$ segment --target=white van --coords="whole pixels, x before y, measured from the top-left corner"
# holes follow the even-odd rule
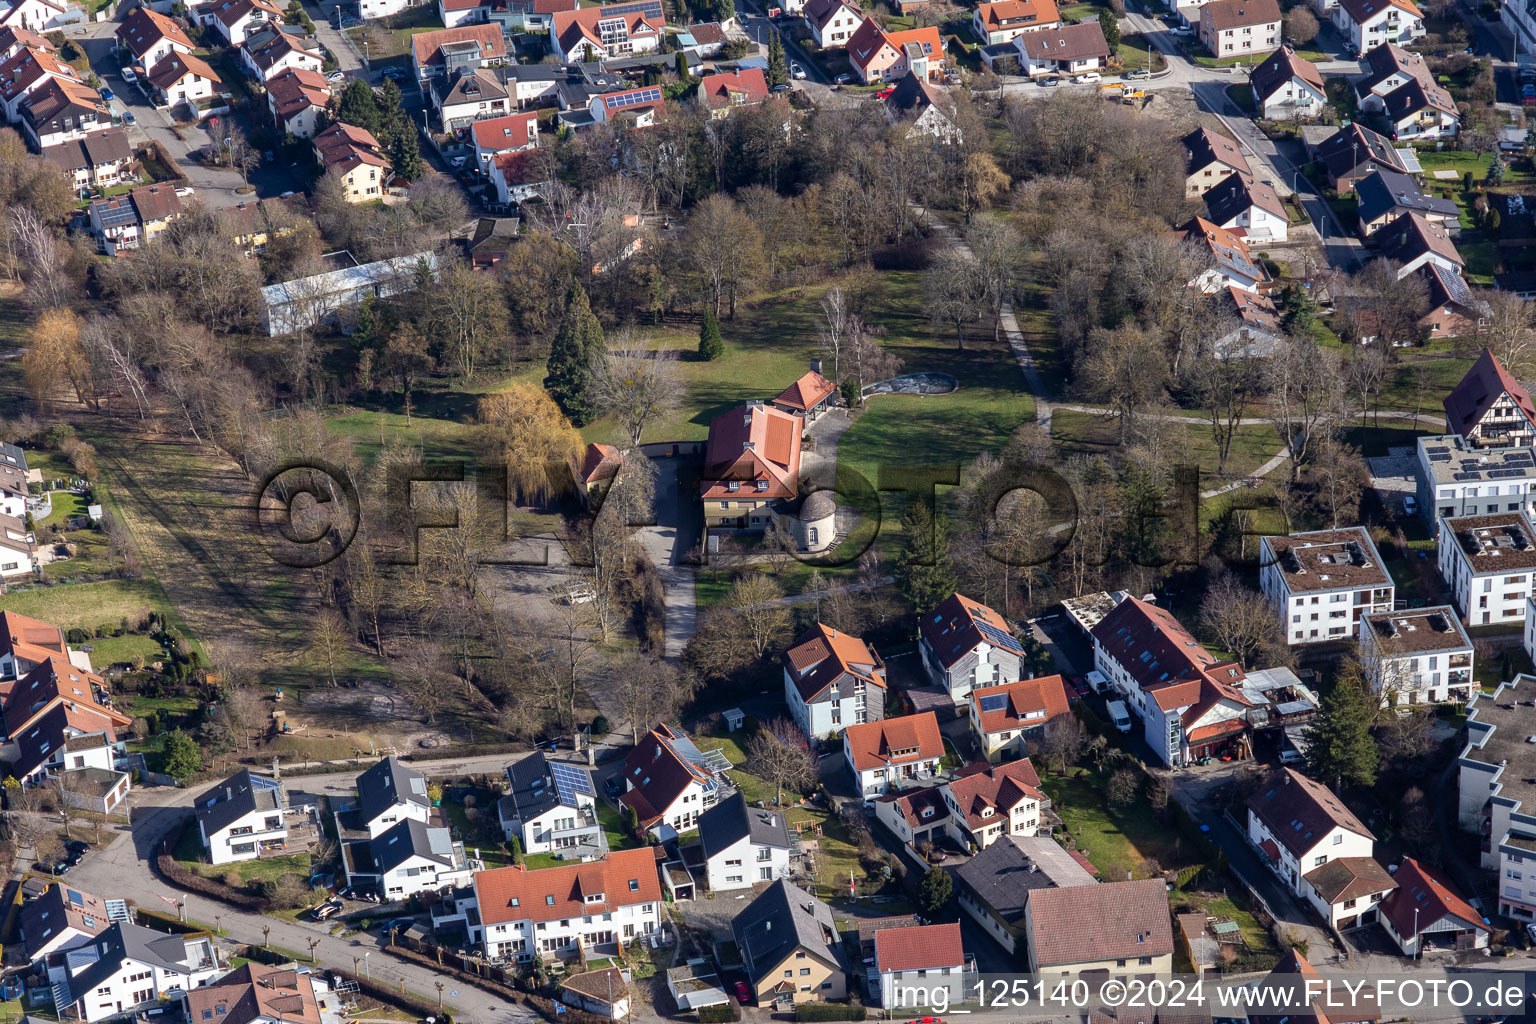
[[[1097,670],[1090,670],[1086,675],[1086,680],[1095,694],[1102,694],[1110,691],[1110,683],[1107,677],[1101,672]]]
[[[1125,703],[1119,700],[1108,701],[1107,710],[1112,723],[1119,732],[1127,733],[1131,730],[1132,722]]]

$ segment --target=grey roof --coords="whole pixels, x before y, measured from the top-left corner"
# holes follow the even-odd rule
[[[196,816],[203,827],[205,835],[210,837],[248,814],[259,811],[280,809],[281,785],[268,780],[254,781],[249,769],[241,769],[206,793],[195,801]]]
[[[1396,171],[1379,167],[1355,185],[1358,202],[1357,212],[1362,222],[1374,221],[1385,215],[1413,210],[1453,218],[1457,216],[1457,206],[1453,201],[1425,195],[1414,178]]]
[[[701,843],[707,857],[712,857],[750,835],[751,844],[784,849],[791,847],[784,816],[778,812],[748,806],[744,795],[739,791],[731,797],[706,810],[698,819]]]
[[[732,923],[733,936],[746,961],[748,972],[755,985],[763,982],[766,972],[775,968],[794,952],[801,949],[835,969],[846,969],[841,944],[830,909],[822,901],[781,879],[769,887],[736,916]]]
[[[25,453],[22,449],[10,443],[0,442],[0,461],[24,471],[28,470],[28,465]]]
[[[1003,836],[956,870],[958,876],[983,902],[1009,923],[1022,920],[1029,894],[1034,890],[1096,884],[1096,879],[1052,838]]]
[[[133,924],[118,922],[99,935],[93,942],[80,946],[65,955],[72,970],[80,962],[83,969],[69,977],[68,986],[72,993],[87,994],[118,973],[124,961],[131,960],[177,974],[189,974],[189,967],[186,961],[186,938],[181,935],[171,935]]]
[[[425,776],[401,763],[395,755],[390,755],[361,774],[357,781],[362,823],[371,822],[397,803],[413,803],[423,807],[430,807]]]
[[[511,813],[506,815],[507,819],[525,822],[561,804],[559,790],[554,784],[548,763],[542,752],[534,752],[509,765],[506,770],[510,785],[510,793],[503,800],[504,806],[509,800]],[[569,767],[584,771],[578,765]]]
[[[1421,475],[1424,464],[1428,463],[1428,474],[1433,484],[1474,483],[1486,481],[1514,481],[1536,479],[1536,454],[1528,447],[1479,448],[1470,444],[1460,435],[1453,434],[1435,437],[1421,437],[1416,440]]]
[[[415,854],[451,867],[453,863],[451,833],[447,828],[431,827],[416,819],[408,818],[400,821],[371,841],[370,845],[375,866],[380,874],[394,869]]]

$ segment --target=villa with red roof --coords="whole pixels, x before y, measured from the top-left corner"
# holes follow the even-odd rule
[[[944,54],[942,39],[936,26],[887,33],[873,18],[866,17],[847,44],[847,54],[855,75],[866,84],[882,81],[894,81],[910,74],[929,81],[941,74]]]
[[[866,798],[882,795],[908,781],[930,778],[937,774],[945,749],[935,713],[930,711],[922,714],[848,726],[843,733],[844,756],[854,776],[859,794]]]
[[[874,936],[875,968],[879,975],[882,1005],[889,1010],[917,1005],[959,1005],[966,997],[966,957],[963,946],[960,923],[945,923],[906,928],[890,928],[876,931]],[[948,993],[946,997],[938,996],[940,989]],[[915,998],[919,990],[923,997]]]
[[[1536,408],[1527,389],[1510,375],[1491,351],[1484,349],[1477,361],[1443,402],[1449,431],[1460,435],[1475,447],[1532,446],[1536,441]]]
[[[811,369],[772,400],[771,404],[776,408],[793,415],[803,417],[806,423],[814,422],[820,415],[832,406],[837,392],[837,386],[820,374],[821,365],[820,360],[813,360]]]
[[[1038,740],[1050,722],[1061,716],[1070,714],[1069,701],[1061,675],[1053,675],[976,689],[970,694],[969,711],[970,728],[988,761],[995,763],[1023,756],[1027,742]]]
[[[769,89],[765,73],[761,68],[750,68],[734,72],[718,72],[701,80],[699,87],[699,95],[708,108],[712,119],[717,119],[728,116],[737,108],[759,104],[769,97]]]
[[[1005,620],[994,610],[960,594],[954,594],[920,619],[919,649],[925,670],[934,682],[947,691],[955,705],[965,702],[976,687],[992,687],[1019,681],[1021,675],[1022,645],[1013,637]]]
[[[556,12],[552,17],[549,33],[550,48],[563,62],[598,61],[656,51],[666,28],[664,22],[654,20],[641,12],[632,10],[627,13],[608,13],[603,6]]]
[[[1096,669],[1105,675],[1141,720],[1146,741],[1165,766],[1175,766],[1209,757],[1242,758],[1251,754],[1248,710],[1253,704],[1240,690],[1246,674],[1238,663],[1220,661],[1197,642],[1169,611],[1135,598],[1125,598],[1092,628]]]
[[[704,469],[699,487],[707,528],[764,530],[772,514],[767,506],[780,499],[793,499],[798,495],[801,454],[801,420],[783,411],[754,400],[720,415],[710,422]]]
[[[129,52],[134,62],[146,69],[152,67],[172,52],[191,53],[196,47],[179,24],[169,16],[157,13],[145,5],[133,9],[114,33],[121,46]]]
[[[1001,765],[989,765],[979,762],[962,770],[960,777],[941,786],[949,815],[947,826],[949,832],[962,847],[981,850],[1003,836],[1034,836],[1044,827],[1043,812],[1050,803],[1040,790],[1040,779],[1028,757]]]
[[[695,829],[700,815],[718,800],[719,786],[714,774],[705,764],[705,758],[682,730],[661,723],[644,736],[626,758],[622,774],[626,791],[618,799],[623,806],[634,810],[641,828],[666,839],[666,831],[681,834]]]
[[[314,135],[319,113],[326,109],[332,95],[330,87],[321,73],[303,68],[288,68],[267,82],[267,101],[273,116],[286,131],[301,139],[310,138]]]
[[[817,622],[781,655],[784,673],[785,697],[792,716],[808,739],[834,736],[850,726],[883,718],[887,685],[884,664],[876,652],[860,638]]]
[[[618,944],[630,945],[650,935],[660,925],[663,900],[654,851],[649,846],[633,850],[611,852],[599,860],[534,870],[519,865],[477,872],[472,880],[480,925],[470,927],[470,940],[481,943],[486,958],[513,960],[568,957],[579,950],[590,956],[618,952]],[[460,899],[458,910],[467,909]]]

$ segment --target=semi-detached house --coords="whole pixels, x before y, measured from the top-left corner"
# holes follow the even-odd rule
[[[931,778],[938,773],[945,750],[936,715],[931,712],[850,726],[843,732],[844,756],[855,779],[857,792],[867,800],[916,780]]]
[[[1025,758],[1002,765],[986,765],[979,762],[963,770],[940,788],[948,813],[946,830],[964,848],[982,850],[1004,836],[1035,836],[1044,826],[1044,811],[1050,802],[1039,789],[1040,779],[1030,760]]]
[[[158,1004],[162,996],[174,996],[207,984],[220,973],[210,937],[205,932],[194,935],[168,934],[125,922],[117,922],[90,941],[64,953],[62,965],[49,971],[57,1013],[89,1024]]]
[[[1021,952],[1026,941],[1026,906],[1041,891],[1059,887],[1092,887],[1097,881],[1074,855],[1048,836],[1009,836],[1001,837],[956,869],[957,901],[962,911],[974,921],[995,941],[1011,954]]]
[[[861,639],[818,622],[782,654],[786,703],[795,721],[808,740],[834,737],[849,726],[883,719],[886,693],[885,665],[875,651]]]
[[[1276,0],[1213,0],[1199,9],[1199,38],[1213,56],[1221,58],[1271,51],[1281,44],[1281,13]]]
[[[1251,168],[1237,143],[1229,138],[1202,126],[1192,131],[1180,140],[1185,152],[1186,198],[1197,198],[1232,174],[1251,174]]]

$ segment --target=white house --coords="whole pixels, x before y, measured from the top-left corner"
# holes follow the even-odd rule
[[[1333,928],[1340,930],[1368,925],[1380,921],[1380,904],[1398,885],[1391,873],[1372,857],[1337,857],[1306,873],[1302,880],[1302,895]]]
[[[1223,58],[1270,51],[1281,44],[1281,13],[1276,0],[1213,0],[1199,8],[1198,36],[1213,56]]]
[[[198,104],[227,92],[217,73],[204,61],[194,55],[173,52],[145,72],[142,83],[157,106],[173,108],[183,103],[195,112]]]
[[[1096,21],[1060,26],[1053,29],[1018,34],[1013,40],[1022,73],[1031,77],[1055,73],[1071,75],[1104,69],[1110,51],[1101,28]]]
[[[979,4],[973,14],[973,32],[986,45],[1007,43],[1023,32],[1057,28],[1061,23],[1055,0],[994,0]]]
[[[238,51],[244,64],[260,82],[264,83],[289,69],[303,69],[318,73],[323,71],[324,62],[319,54],[307,48],[304,38],[269,25],[249,35]]]
[[[1439,520],[1437,534],[1438,569],[1467,625],[1486,625],[1524,620],[1527,601],[1536,587],[1536,532],[1525,512],[1505,512],[1492,515],[1453,517]]]
[[[265,850],[281,850],[287,846],[288,831],[285,818],[285,798],[281,782],[252,774],[248,769],[241,769],[197,799],[194,804],[195,816],[202,845],[215,865],[255,859]]]
[[[1395,596],[1394,583],[1367,531],[1362,526],[1261,538],[1260,588],[1276,612],[1289,645],[1321,642],[1355,636],[1361,615],[1393,609]]]
[[[1180,139],[1185,151],[1186,198],[1197,198],[1230,175],[1241,173],[1251,175],[1251,168],[1237,143],[1229,138],[1202,126],[1195,129]]]
[[[475,121],[471,127],[471,139],[474,145],[476,163],[483,173],[489,175],[494,159],[502,154],[516,152],[535,147],[538,141],[537,114],[533,112],[517,113]]]
[[[619,10],[597,7],[557,12],[550,21],[549,38],[551,50],[566,63],[620,58],[659,50],[666,24],[651,13],[642,12],[634,5],[610,5]]]
[[[626,790],[618,799],[623,806],[634,810],[641,827],[665,839],[669,828],[676,835],[694,830],[702,813],[714,805],[720,795],[719,783],[707,757],[681,730],[662,724],[644,736],[626,758],[622,772]]]
[[[945,749],[935,713],[931,712],[849,726],[843,732],[844,756],[856,781],[857,792],[865,798],[879,796],[912,780],[927,779],[937,774]]]
[[[13,578],[32,574],[38,565],[35,537],[32,531],[27,530],[24,520],[0,514],[0,577]]]
[[[282,23],[283,17],[281,9],[267,0],[211,0],[196,10],[197,20],[205,26],[212,28],[231,46],[238,46],[243,43],[249,33],[270,23]]]
[[[878,654],[861,639],[817,622],[782,654],[785,699],[794,720],[808,740],[834,737],[848,726],[883,719],[886,693],[885,667]]]
[[[1306,883],[1303,876],[1335,859],[1346,858],[1368,858],[1372,856],[1375,836],[1327,787],[1287,767],[1270,776],[1248,800],[1248,837],[1272,869],[1294,894],[1301,897]]]
[[[119,44],[128,54],[134,63],[145,69],[151,68],[173,52],[192,53],[195,47],[183,28],[171,17],[158,13],[147,6],[134,7],[115,32]]]
[[[1051,887],[1093,887],[1098,881],[1060,843],[1048,836],[1019,837],[1003,836],[964,862],[955,872],[957,899],[960,909],[1010,954],[1023,954],[1026,906],[1038,892]]]
[[[975,993],[965,989],[967,960],[963,946],[960,923],[948,923],[905,928],[893,928],[876,931],[874,936],[875,968],[880,980],[881,1004],[889,1014],[901,1008],[915,1008],[931,1006],[958,1006]]]
[[[482,119],[498,118],[510,111],[507,92],[491,70],[482,68],[463,68],[446,75],[437,76],[429,80],[426,90],[437,113],[442,130],[448,132],[467,127]]]
[[[304,69],[286,69],[267,81],[267,99],[269,108],[275,120],[288,132],[301,139],[312,139],[318,125],[320,114],[325,111],[332,95],[329,85],[320,73]]]
[[[1368,614],[1360,621],[1359,654],[1367,679],[1386,707],[1406,707],[1446,702],[1467,702],[1478,685],[1473,675],[1474,647],[1451,605]]]
[[[1071,712],[1062,676],[1053,675],[973,690],[968,704],[970,729],[988,761],[995,762],[1014,759],[1023,755],[1027,743],[1038,741],[1051,721]]]
[[[432,809],[425,775],[403,764],[395,755],[389,755],[359,775],[357,782],[357,800],[334,810],[339,835],[343,838],[375,838],[400,821],[409,819],[425,823],[430,822]]]
[[[782,812],[748,806],[744,795],[738,792],[708,809],[699,819],[700,844],[704,858],[707,886],[713,892],[741,889],[789,876],[790,838]]]
[[[499,203],[508,206],[522,203],[540,194],[550,181],[551,162],[540,158],[535,149],[525,149],[520,151],[499,154],[491,158],[489,175]]]
[[[404,818],[370,840],[342,843],[342,862],[348,885],[355,887],[374,886],[385,901],[407,899],[421,892],[434,892],[467,884],[474,872],[483,869],[483,863],[468,856],[462,843],[454,840],[448,828],[429,826],[413,818]]]
[[[480,871],[473,878],[474,902],[481,924],[470,928],[471,941],[481,944],[485,956],[497,963],[550,959],[575,952],[578,942],[587,956],[617,953],[619,942],[626,947],[651,936],[661,925],[663,900],[654,851],[649,846],[633,850],[611,852],[601,860],[534,870],[519,866]]]
[[[174,996],[208,983],[221,972],[208,933],[193,935],[168,934],[125,922],[117,922],[90,941],[64,953],[62,965],[49,968],[56,1000],[63,999],[57,1011],[89,1024],[157,1004],[162,996]]]
[[[1187,286],[1204,294],[1213,294],[1229,288],[1248,294],[1256,294],[1260,285],[1267,279],[1267,274],[1246,244],[1239,236],[1197,215],[1179,230],[1180,237],[1197,242],[1210,252],[1212,257],[1210,265],[1189,281]]]
[[[938,839],[938,834],[946,830],[949,813],[942,786],[931,786],[888,793],[875,799],[875,815],[901,842],[916,845]]]
[[[1276,120],[1298,117],[1309,118],[1319,116],[1328,103],[1321,74],[1314,64],[1299,57],[1289,45],[1283,45],[1251,72],[1250,81],[1256,103],[1264,118]]]
[[[1271,185],[1240,173],[1231,175],[1204,193],[1207,217],[1212,223],[1229,230],[1240,229],[1248,242],[1284,242],[1288,239],[1289,220],[1284,206]]]
[[[508,766],[509,793],[498,802],[498,814],[504,834],[509,838],[517,836],[525,854],[553,853],[561,859],[591,860],[602,856],[608,849],[605,832],[597,816],[595,790],[590,772],[585,766],[547,760],[543,753],[535,751]]]
[[[864,19],[864,13],[857,7],[843,0],[807,0],[801,15],[818,47],[822,49],[845,46]]]
[[[940,787],[948,813],[946,827],[949,833],[963,849],[982,850],[1002,836],[1035,836],[1043,826],[1043,812],[1050,802],[1039,789],[1040,780],[1030,760],[1024,758],[1001,765],[972,765],[962,771],[961,777],[949,780]]]
[[[376,18],[387,18],[394,14],[398,14],[410,7],[410,0],[357,0],[357,12],[359,17],[366,21],[372,21]]]
[[[1490,922],[1459,893],[1452,882],[1440,872],[1410,857],[1405,857],[1395,876],[1397,887],[1382,903],[1382,923],[1403,954],[1416,957],[1429,948],[1459,950],[1484,949],[1488,946],[1492,929]]]
[[[1426,34],[1423,14],[1411,0],[1340,0],[1329,12],[1334,24],[1358,53],[1362,54],[1374,47],[1386,43],[1407,45]]]
[[[1005,620],[994,610],[957,593],[920,618],[919,651],[926,671],[932,681],[946,690],[955,704],[965,702],[974,688],[1016,682],[1021,676],[1022,645],[1013,637]]]

